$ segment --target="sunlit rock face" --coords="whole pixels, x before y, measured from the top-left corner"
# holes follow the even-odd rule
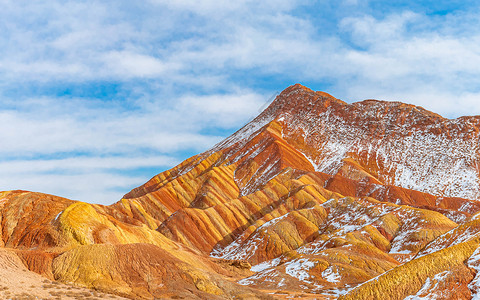
[[[0,245],[28,270],[51,280],[132,299],[180,298],[189,299],[271,299],[292,297],[318,299],[416,299],[429,296],[438,299],[470,299],[478,294],[479,247],[480,239],[479,139],[480,117],[466,117],[450,120],[415,106],[401,103],[370,100],[348,104],[326,93],[313,91],[299,84],[285,89],[266,110],[234,134],[205,152],[190,158],[170,170],[160,173],[113,205],[107,206],[84,203],[44,194],[21,191],[0,193]]]
[[[264,113],[265,117],[280,122],[282,130],[282,137],[308,158],[317,171],[333,175],[338,173],[352,179],[357,179],[371,175],[382,183],[419,191],[439,196],[478,199],[480,195],[479,168],[479,139],[480,117],[463,117],[452,120],[443,118],[420,107],[401,103],[371,100],[348,104],[322,92],[314,92],[299,85],[287,88]]]

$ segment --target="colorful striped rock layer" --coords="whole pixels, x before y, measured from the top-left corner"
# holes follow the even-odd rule
[[[92,293],[87,297],[123,297],[135,299],[378,299],[470,299],[480,296],[480,232],[480,117],[466,117],[450,120],[416,106],[401,103],[370,100],[349,104],[322,92],[315,92],[298,84],[285,89],[264,112],[237,132],[208,151],[188,159],[173,169],[160,173],[110,206],[90,204],[38,193],[16,191],[0,192],[0,271],[34,280],[31,289],[22,291],[41,298],[46,296],[40,279],[64,292]],[[0,280],[0,296],[16,295],[12,288],[21,284]]]

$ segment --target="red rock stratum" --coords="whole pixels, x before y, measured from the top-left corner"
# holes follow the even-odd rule
[[[9,271],[21,274],[22,268],[50,280],[132,299],[268,299],[293,297],[319,299],[415,299],[426,296],[437,299],[470,299],[479,295],[480,284],[477,274],[480,269],[480,164],[479,139],[480,117],[445,118],[419,107],[398,102],[370,100],[349,104],[322,92],[315,92],[298,84],[285,89],[265,111],[234,134],[205,152],[190,158],[173,168],[157,175],[110,206],[95,205],[23,190],[0,193],[0,245],[4,254],[0,259],[14,261],[14,266]]]

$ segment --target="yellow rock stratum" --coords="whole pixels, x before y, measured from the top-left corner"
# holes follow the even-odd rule
[[[49,289],[56,286],[70,299],[82,296],[69,291],[93,298],[113,295],[133,299],[407,299],[471,299],[480,297],[480,135],[480,117],[466,117],[450,120],[415,106],[401,103],[370,100],[349,104],[322,92],[315,92],[299,84],[284,90],[265,111],[234,134],[207,151],[153,177],[143,185],[132,190],[119,201],[109,206],[97,205],[44,194],[24,191],[0,191],[0,297],[23,296],[4,287],[22,288],[16,277],[31,280],[25,292],[42,299],[61,295]]]

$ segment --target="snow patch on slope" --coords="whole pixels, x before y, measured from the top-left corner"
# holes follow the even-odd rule
[[[301,281],[307,282],[311,283],[307,280],[311,277],[308,271],[315,266],[315,263],[306,259],[296,259],[285,263],[285,272],[290,276],[296,278]]]
[[[274,116],[270,115],[258,117],[254,120],[247,124],[235,133],[229,137],[219,143],[213,147],[211,151],[218,151],[229,147],[239,142],[239,147],[244,146],[249,140],[253,138],[255,132],[256,132],[261,128],[273,120],[274,120]]]
[[[475,199],[480,198],[479,161],[480,145],[478,135],[471,125],[460,120],[431,120],[419,114],[412,113],[406,123],[400,123],[394,111],[387,113],[383,110],[387,104],[380,103],[375,107],[356,111],[352,108],[348,111],[336,110],[330,107],[323,109],[299,108],[295,115],[285,114],[285,139],[298,141],[301,136],[306,147],[302,152],[318,171],[333,175],[337,172],[343,159],[357,155],[361,153],[371,165],[380,167],[379,179],[387,184],[429,193],[434,195]],[[348,114],[354,112],[359,115],[352,116]]]
[[[267,261],[261,263],[251,267],[251,271],[256,272],[260,272],[270,268],[275,267],[279,265],[281,261],[280,258],[277,258]]]
[[[287,217],[290,214],[286,214],[281,216],[264,223],[263,225],[256,229],[254,233],[250,236],[246,237],[242,235],[223,249],[213,249],[209,256],[222,259],[237,260],[247,260],[255,255],[259,246],[265,243],[264,234],[268,232],[268,227],[272,226]]]
[[[446,299],[440,294],[435,294],[435,291],[439,288],[439,283],[445,280],[449,274],[449,271],[445,271],[437,274],[432,278],[427,278],[424,284],[420,290],[414,295],[407,296],[404,300],[427,300]]]
[[[239,280],[238,283],[242,285],[251,285],[255,284],[258,280],[262,280],[264,282],[268,282],[275,283],[277,282],[280,275],[280,274],[277,270],[273,269],[267,269],[249,277]],[[278,283],[283,285],[283,282]]]
[[[424,256],[435,252],[445,248],[446,245],[451,246],[456,245],[460,243],[465,242],[479,235],[480,233],[476,227],[472,226],[465,227],[464,225],[459,225],[461,226],[456,227],[440,236],[433,241],[423,250],[419,253],[418,257]],[[480,218],[480,213],[473,216],[470,221],[474,221]]]
[[[341,277],[339,273],[334,268],[334,266],[330,266],[322,272],[322,277],[327,281],[332,283],[336,283],[340,282]]]
[[[472,292],[472,299],[479,300],[480,298],[480,248],[477,248],[470,258],[468,259],[467,264],[468,267],[473,268],[476,272],[475,278],[470,282],[468,286],[469,288]]]

